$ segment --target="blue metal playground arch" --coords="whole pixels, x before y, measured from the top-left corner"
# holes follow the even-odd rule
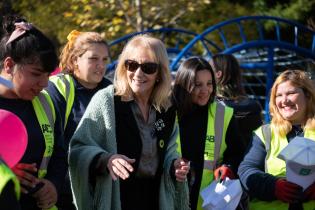
[[[244,16],[219,23],[206,29],[200,34],[187,30],[172,28],[151,29],[140,32],[132,33],[115,40],[110,43],[111,50],[119,45],[118,51],[121,51],[123,47],[130,38],[139,34],[149,33],[167,43],[167,39],[175,35],[176,42],[171,46],[166,45],[167,50],[170,62],[170,69],[174,75],[181,61],[193,55],[202,56],[209,60],[213,54],[234,54],[238,59],[242,68],[249,71],[242,73],[249,78],[257,80],[253,82],[247,82],[243,85],[249,87],[247,91],[251,97],[259,100],[264,108],[265,120],[269,121],[268,107],[269,101],[268,96],[274,80],[278,73],[284,70],[282,66],[295,68],[294,63],[300,64],[300,69],[305,69],[305,63],[312,62],[315,58],[315,32],[296,22],[289,20],[276,17],[266,16]],[[118,57],[113,56],[113,61],[108,67],[109,74],[113,73]],[[259,93],[252,90],[256,87],[263,88]],[[270,36],[266,31],[273,31],[274,35]],[[238,36],[239,42],[231,43]],[[228,38],[230,32],[233,34],[233,38]],[[253,33],[258,34],[253,37]],[[228,29],[234,27],[234,30]],[[291,29],[293,31],[288,33]]]
[[[261,82],[265,87],[264,103],[265,111],[265,120],[269,122],[268,108],[269,100],[268,96],[274,80],[278,72],[276,71],[275,66],[282,57],[287,57],[285,63],[289,64],[294,58],[292,57],[297,56],[304,61],[307,60],[314,60],[315,56],[315,32],[296,22],[276,17],[266,16],[246,16],[225,21],[210,27],[199,35],[194,37],[182,50],[172,62],[170,67],[174,72],[183,58],[192,53],[192,48],[200,42],[205,46],[202,55],[208,59],[210,59],[212,55],[217,53],[226,54],[236,54],[238,58],[242,58],[248,50],[252,55],[254,51],[264,51],[265,57],[258,62],[253,60],[246,63],[240,62],[242,69],[262,69],[265,76],[265,82]],[[238,31],[240,42],[231,44],[228,39],[224,29],[228,28],[233,26],[239,29],[232,32],[236,33]],[[275,33],[275,37],[267,37],[265,34],[265,27],[269,24]],[[220,45],[214,41],[209,41],[205,44],[204,39],[210,40],[211,34],[218,33]],[[247,37],[248,28],[250,28],[252,33],[254,29],[259,36],[255,39],[251,39],[248,35]],[[292,28],[293,34],[282,34],[281,31],[285,28]],[[277,55],[282,51],[280,54],[286,53],[286,56]],[[285,39],[291,35],[291,40]],[[307,41],[307,46],[304,46]]]
[[[171,38],[176,39],[175,43],[171,43],[174,45],[166,45],[166,49],[170,60],[170,63],[172,63],[174,58],[178,57],[177,56],[182,50],[189,42],[191,40],[195,37],[199,35],[199,34],[191,31],[177,28],[161,28],[157,29],[149,29],[144,31],[132,33],[128,34],[113,41],[109,43],[110,48],[112,48],[118,45],[121,45],[120,50],[121,51],[123,47],[128,41],[131,38],[139,34],[150,34],[158,38],[164,42],[164,43],[168,42],[166,40]],[[106,67],[109,72],[113,71],[117,63],[118,56],[117,55],[112,58],[113,62]],[[203,45],[206,49],[206,45],[213,44],[210,40],[205,39],[201,41]],[[191,56],[188,51],[184,57],[185,58]]]

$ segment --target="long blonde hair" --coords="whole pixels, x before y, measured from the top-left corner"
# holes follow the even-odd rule
[[[305,120],[302,126],[304,129],[315,129],[315,89],[314,82],[310,79],[308,74],[303,71],[299,70],[286,70],[278,76],[271,90],[270,101],[269,105],[270,113],[272,118],[271,125],[276,134],[282,136],[286,136],[287,133],[292,129],[292,125],[290,121],[284,119],[280,113],[276,105],[276,94],[279,83],[280,84],[288,81],[294,86],[302,89],[305,95],[306,101]]]
[[[161,109],[167,110],[171,104],[170,100],[171,80],[171,76],[169,68],[169,63],[167,54],[166,49],[162,41],[158,39],[145,34],[146,35],[138,35],[134,37],[127,43],[119,57],[118,63],[115,72],[114,84],[115,88],[115,95],[123,96],[128,97],[132,96],[132,90],[128,84],[127,75],[127,70],[124,64],[125,60],[129,59],[136,49],[140,47],[147,49],[151,58],[152,58],[154,62],[158,63],[160,66],[157,78],[158,78],[158,82],[155,84],[150,100],[153,106],[159,111],[163,110]]]

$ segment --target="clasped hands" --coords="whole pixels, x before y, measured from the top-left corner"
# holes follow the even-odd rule
[[[190,162],[182,158],[179,158],[174,161],[175,176],[177,181],[182,182],[186,181],[187,177],[188,172],[189,174],[190,166]]]
[[[37,206],[42,209],[48,209],[54,206],[57,202],[57,198],[58,196],[57,191],[53,183],[46,179],[40,179],[33,175],[38,170],[35,163],[31,164],[21,163],[17,163],[12,169],[12,170],[18,178],[21,185],[21,192],[26,194],[30,193],[27,189],[31,190],[41,183],[44,185],[32,194],[32,196],[36,199],[37,203]]]
[[[315,182],[311,185],[310,185],[304,192],[302,187],[294,183],[288,181],[285,179],[281,178],[276,181],[275,190],[275,195],[277,199],[287,203],[306,202],[306,201],[315,200]]]
[[[130,173],[134,171],[134,169],[132,165],[135,161],[135,159],[131,159],[127,157],[124,155],[119,154],[115,154],[110,157],[107,164],[107,167],[111,176],[113,180],[118,180],[116,179],[120,178],[124,180],[127,179],[130,175]],[[188,173],[190,169],[189,161],[185,161],[181,158],[179,158],[174,161],[175,176],[177,181],[181,182],[185,181]]]

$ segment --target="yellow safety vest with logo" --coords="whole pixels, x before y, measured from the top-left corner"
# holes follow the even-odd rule
[[[71,76],[72,75],[61,73],[50,77],[50,81],[54,83],[59,92],[64,98],[66,102],[66,109],[64,123],[64,128],[66,128],[67,123],[74,101],[75,93],[74,82]]]
[[[13,181],[14,185],[14,189],[16,196],[17,200],[19,200],[20,196],[20,185],[18,180],[14,173],[10,170],[8,166],[1,160],[0,161],[0,178],[1,176],[0,183],[0,196],[2,192],[6,185],[9,181]]]
[[[276,156],[288,145],[288,141],[286,137],[275,136],[273,131],[269,125],[263,125],[254,132],[261,140],[265,144],[267,155],[266,153],[265,168],[265,172],[277,177],[286,177],[286,162]],[[274,201],[261,201],[257,199],[253,199],[250,203],[250,210],[266,210],[264,209],[272,210],[287,210],[289,206],[288,204],[278,200]],[[303,203],[304,210],[315,210],[315,201],[311,201]],[[305,130],[304,137],[315,140],[315,131]]]
[[[36,115],[38,121],[40,125],[42,133],[44,137],[45,141],[45,148],[44,155],[39,168],[38,173],[38,177],[40,178],[44,178],[47,173],[47,170],[49,162],[53,152],[54,146],[54,126],[56,117],[55,115],[55,111],[52,100],[48,94],[44,89],[40,94],[33,99],[32,102]],[[53,207],[49,209],[51,210],[57,210],[56,206]]]
[[[208,115],[207,132],[205,141],[204,162],[204,166],[201,183],[200,190],[201,191],[211,183],[214,179],[213,171],[217,166],[220,161],[223,157],[223,153],[226,148],[225,138],[226,136],[226,132],[233,114],[233,109],[229,107],[222,105],[221,103],[213,102],[210,106],[208,111]],[[203,201],[200,195],[199,197],[197,207],[198,210],[201,210]],[[177,141],[178,147],[177,151],[181,154],[180,137],[178,134]]]

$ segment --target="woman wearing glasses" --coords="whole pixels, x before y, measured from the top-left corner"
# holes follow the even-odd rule
[[[78,209],[126,209],[130,210],[163,209],[188,209],[188,192],[186,188],[186,175],[189,170],[189,164],[178,157],[176,150],[177,146],[175,141],[178,132],[175,123],[175,114],[174,109],[170,108],[170,101],[169,97],[171,82],[171,78],[165,46],[160,40],[146,35],[139,35],[130,40],[123,50],[119,60],[115,74],[114,85],[100,91],[93,97],[70,143],[70,153],[69,158],[70,174],[75,201]]]

